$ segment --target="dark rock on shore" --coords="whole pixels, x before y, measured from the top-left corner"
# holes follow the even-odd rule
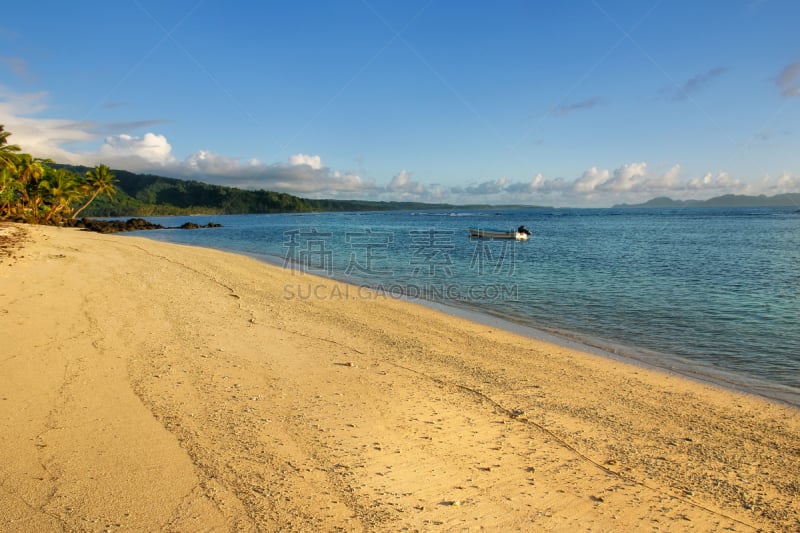
[[[215,223],[210,223],[203,225],[199,225],[195,223],[191,222],[186,222],[178,228],[181,229],[194,229],[211,228],[222,227],[221,224]]]
[[[82,228],[88,231],[92,231],[100,233],[108,233],[125,232],[145,230],[168,229],[193,229],[216,228],[222,227],[221,224],[212,222],[202,225],[191,222],[187,222],[178,227],[167,227],[159,224],[153,223],[141,218],[131,218],[126,221],[118,220],[113,220],[93,219],[85,217],[77,220],[69,219],[62,219],[54,221],[40,221],[35,224],[73,228]],[[16,218],[12,219],[0,219],[0,223],[5,222],[12,222],[26,224],[31,223],[21,218]]]
[[[212,228],[221,227],[221,224],[215,223],[209,223],[204,225],[200,225],[191,222],[187,222],[177,228],[169,228],[162,225],[153,223],[141,218],[131,218],[126,221],[116,220],[105,220],[84,218],[73,225],[77,227],[82,227],[88,231],[93,231],[101,233],[110,233],[149,230],[166,229],[191,229]]]
[[[101,233],[111,233],[144,230],[165,229],[161,224],[155,224],[140,218],[133,218],[126,221],[112,220],[85,219],[81,219],[84,229]]]

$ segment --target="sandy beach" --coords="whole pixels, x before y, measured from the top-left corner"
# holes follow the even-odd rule
[[[335,282],[274,267],[243,256],[132,237],[101,235],[77,230],[5,224],[0,231],[0,531],[578,531],[796,531],[800,529],[800,412],[790,407],[529,338]]]

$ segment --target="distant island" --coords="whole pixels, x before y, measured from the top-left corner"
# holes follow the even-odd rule
[[[788,193],[771,196],[761,195],[755,196],[727,194],[706,200],[676,200],[666,197],[658,197],[639,204],[617,204],[612,208],[674,208],[697,207],[789,207],[793,206],[800,207],[800,193]]]

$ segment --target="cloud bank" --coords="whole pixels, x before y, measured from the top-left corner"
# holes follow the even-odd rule
[[[152,132],[137,136],[126,133],[106,134],[112,131],[128,131],[159,124],[161,120],[150,120],[122,123],[103,123],[30,117],[45,110],[48,94],[44,92],[16,94],[0,86],[0,121],[13,135],[13,142],[34,155],[63,163],[92,166],[102,162],[114,168],[191,179],[242,188],[273,190],[313,196],[330,196],[368,194],[376,189],[374,183],[351,172],[341,172],[324,165],[319,155],[297,154],[290,155],[287,161],[268,164],[255,159],[243,160],[218,154],[208,150],[199,150],[182,159],[175,155],[172,146],[164,135]],[[408,191],[412,193],[419,192],[418,188]]]
[[[101,162],[114,168],[196,180],[241,188],[274,190],[314,198],[331,197],[382,200],[400,200],[462,204],[528,204],[582,206],[608,206],[616,203],[645,201],[655,196],[701,199],[723,194],[774,194],[800,191],[800,176],[786,172],[776,177],[766,176],[754,183],[746,182],[722,170],[684,177],[680,164],[654,172],[644,161],[624,163],[613,169],[592,166],[573,177],[548,177],[538,172],[530,179],[516,180],[503,176],[457,186],[430,183],[415,177],[412,171],[403,168],[381,185],[352,171],[340,171],[327,166],[320,155],[305,153],[290,154],[285,161],[266,163],[259,160],[230,157],[207,150],[198,150],[183,158],[178,158],[166,136],[153,131],[139,136],[120,132],[159,124],[158,119],[124,123],[102,123],[29,117],[44,110],[47,93],[12,94],[0,86],[0,121],[14,136],[12,141],[38,157],[50,158],[59,162],[92,166]],[[777,82],[788,96],[794,96],[800,71],[800,64],[787,65]],[[706,73],[699,83],[717,75]],[[577,109],[591,106],[579,103],[571,105]],[[110,130],[118,130],[114,134],[102,135]]]
[[[320,156],[299,153],[289,156],[286,162],[267,164],[256,159],[244,160],[225,156],[206,150],[198,150],[181,161],[173,155],[171,146],[163,135],[148,133],[141,137],[126,135],[108,136],[97,153],[100,159],[115,168],[124,168],[133,171],[159,173],[164,175],[198,180],[216,184],[249,189],[262,189],[316,196],[367,193],[375,189],[374,183],[351,172],[340,172],[324,165]]]
[[[419,182],[411,180],[411,173],[405,170],[402,170],[393,177],[386,188],[389,191],[395,193],[400,193],[403,198],[409,197],[409,196],[413,197],[425,194],[425,186]]]
[[[770,195],[800,191],[800,176],[785,172],[776,177],[764,176],[758,183],[752,184],[732,176],[724,171],[706,173],[701,176],[682,177],[680,164],[676,164],[661,172],[652,172],[644,161],[624,164],[613,170],[591,167],[574,179],[547,178],[540,173],[528,181],[511,181],[504,178],[490,180],[463,188],[454,188],[452,192],[467,203],[475,203],[479,198],[490,203],[496,203],[585,206],[606,206],[618,203],[639,203],[658,196],[667,196],[677,199],[704,199],[725,194],[766,194]]]

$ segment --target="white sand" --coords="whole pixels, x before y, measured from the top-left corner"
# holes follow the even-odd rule
[[[396,531],[405,530],[626,530],[701,531],[796,530],[800,528],[800,417],[796,409],[500,331],[395,299],[367,297],[345,285],[285,271],[242,256],[136,238],[27,226],[28,242],[0,258],[0,531],[197,530]],[[296,287],[321,287],[322,298],[297,298]]]

